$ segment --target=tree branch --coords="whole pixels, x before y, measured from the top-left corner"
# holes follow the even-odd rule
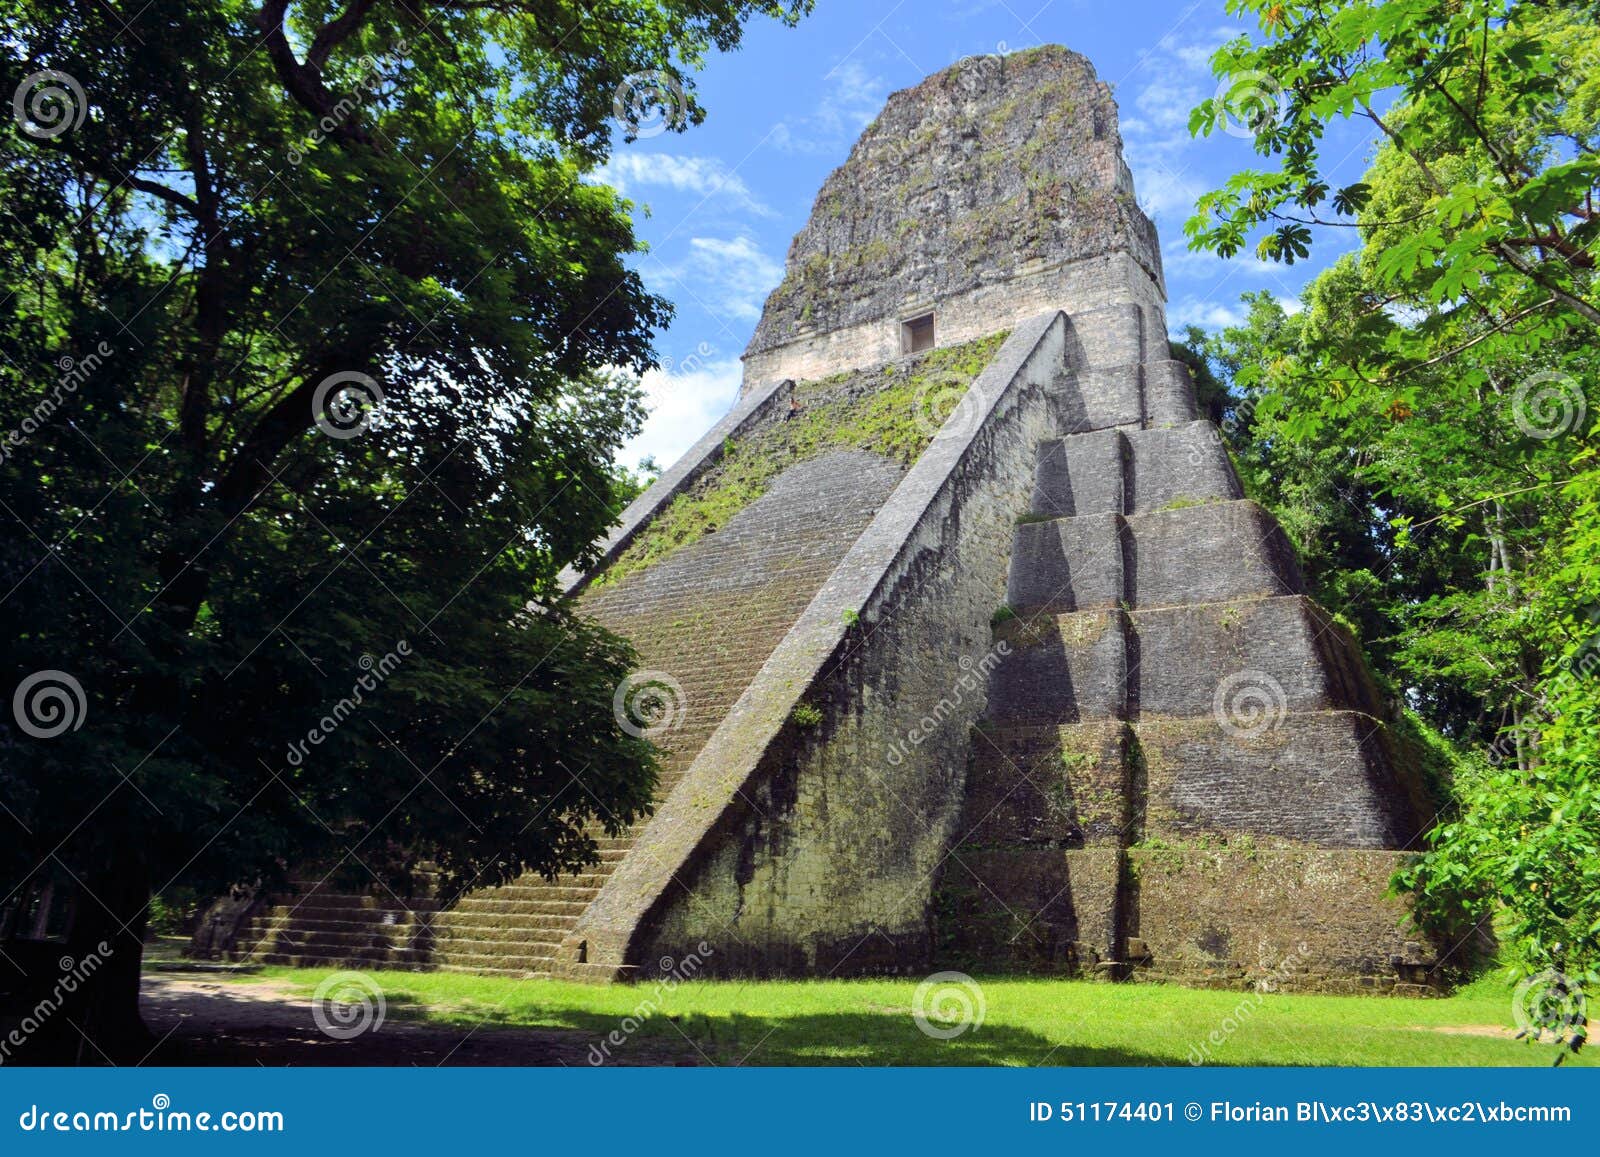
[[[200,208],[196,201],[178,191],[159,183],[135,176],[129,175],[123,178],[124,183],[135,190],[153,195],[166,202],[184,210],[192,216],[199,218]]]
[[[283,26],[290,0],[265,0],[257,16],[257,24],[264,35],[263,43],[274,70],[292,98],[304,108],[314,114],[329,136],[346,142],[376,149],[375,143],[355,117],[337,115],[337,102],[322,82],[320,65],[297,61]],[[370,5],[370,0],[354,0],[351,7],[333,24],[339,24],[360,8],[359,14],[335,39],[324,43],[324,57],[336,42],[351,34]],[[334,25],[329,25],[319,32],[315,46]]]
[[[307,54],[306,65],[319,71],[324,67],[333,48],[357,31],[370,9],[375,6],[376,0],[352,0],[351,5],[334,20],[325,26],[317,33]]]

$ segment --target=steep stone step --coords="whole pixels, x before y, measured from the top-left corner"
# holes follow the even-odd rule
[[[1154,429],[1116,428],[1066,436],[1041,443],[1038,450],[1031,513],[1043,517],[1063,517],[1111,513],[1142,514],[1241,498],[1242,490],[1216,427],[1207,420]]]
[[[563,927],[570,920],[571,912],[552,912],[511,914],[494,910],[463,914],[451,913],[433,914],[429,919],[406,923],[372,924],[343,920],[320,919],[288,910],[273,910],[265,915],[253,917],[240,925],[240,935],[263,935],[281,933],[306,936],[324,933],[360,931],[368,935],[382,933],[395,938],[411,938],[472,935],[487,938],[532,935]]]
[[[1251,699],[1243,710],[1198,718],[1141,718],[1135,726],[1148,778],[1148,796],[1143,823],[1147,835],[1183,837],[1247,833],[1297,840],[1326,847],[1385,849],[1413,847],[1421,835],[1418,802],[1391,769],[1397,765],[1391,739],[1380,719],[1350,711],[1298,712],[1260,711],[1260,701]]]
[[[1112,609],[1060,614],[1042,613],[1005,621],[995,628],[995,640],[1008,648],[991,675],[988,716],[995,722],[1027,721],[1073,723],[1099,719],[1119,719],[1128,717],[1129,660],[1127,611]]]
[[[1117,844],[1134,820],[1130,808],[1132,732],[1121,720],[1082,724],[985,725],[975,730],[962,820],[958,827],[957,840],[975,844],[1050,846],[1061,848]]]
[[[1030,615],[999,624],[994,637],[1008,647],[991,678],[989,718],[998,722],[1072,722],[1133,717],[1141,713],[1169,716],[1211,716],[1230,696],[1260,699],[1264,710],[1291,711],[1353,710],[1375,715],[1381,710],[1376,690],[1348,633],[1305,595],[1285,595],[1179,607]]]
[[[1224,501],[1130,516],[1098,514],[1024,522],[1016,528],[1007,603],[1018,612],[1056,611],[1069,612],[1126,605],[1143,609],[1302,593],[1304,585],[1293,550],[1274,519],[1253,501]]]

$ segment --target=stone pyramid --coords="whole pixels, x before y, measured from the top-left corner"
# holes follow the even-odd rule
[[[1158,237],[1135,199],[1110,92],[1081,55],[1050,47],[967,60],[895,95],[822,189],[746,353],[744,386],[736,408],[624,513],[594,574],[568,576],[580,608],[634,641],[643,665],[618,694],[619,710],[662,745],[666,766],[655,815],[619,840],[602,841],[601,864],[574,880],[526,880],[455,901],[396,910],[379,898],[305,893],[247,913],[232,951],[267,959],[377,961],[611,980],[682,973],[738,975],[920,974],[938,966],[1342,989],[1422,984],[1433,956],[1385,885],[1431,813],[1350,636],[1308,598],[1291,547],[1269,514],[1243,496],[1216,427],[1198,417],[1187,368],[1169,354]]]

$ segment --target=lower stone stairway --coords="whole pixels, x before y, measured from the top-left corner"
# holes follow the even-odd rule
[[[664,751],[656,800],[667,796],[706,741],[900,479],[904,467],[869,452],[838,451],[798,464],[777,478],[769,492],[707,536],[645,569],[584,593],[580,609],[631,641],[640,655],[640,670],[670,689],[669,724],[650,737]],[[600,861],[580,874],[547,881],[535,876],[472,892],[447,905],[433,896],[404,901],[375,884],[359,895],[314,878],[297,881],[294,890],[250,907],[233,934],[210,938],[228,958],[269,964],[452,969],[544,977],[562,940],[632,846],[638,826],[613,838],[595,832]]]

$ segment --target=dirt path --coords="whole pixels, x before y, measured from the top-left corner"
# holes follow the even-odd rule
[[[348,1039],[333,1039],[316,1024],[309,996],[280,981],[227,982],[205,973],[146,973],[142,983],[142,1010],[146,1023],[160,1041],[145,1063],[156,1065],[285,1065],[308,1066],[400,1065],[432,1066],[549,1065],[588,1066],[593,1035],[569,1030],[454,1027],[408,1023],[388,1014],[380,1026]],[[623,1063],[650,1065],[692,1064],[699,1060],[686,1043],[683,1056],[642,1042],[632,1044]]]

